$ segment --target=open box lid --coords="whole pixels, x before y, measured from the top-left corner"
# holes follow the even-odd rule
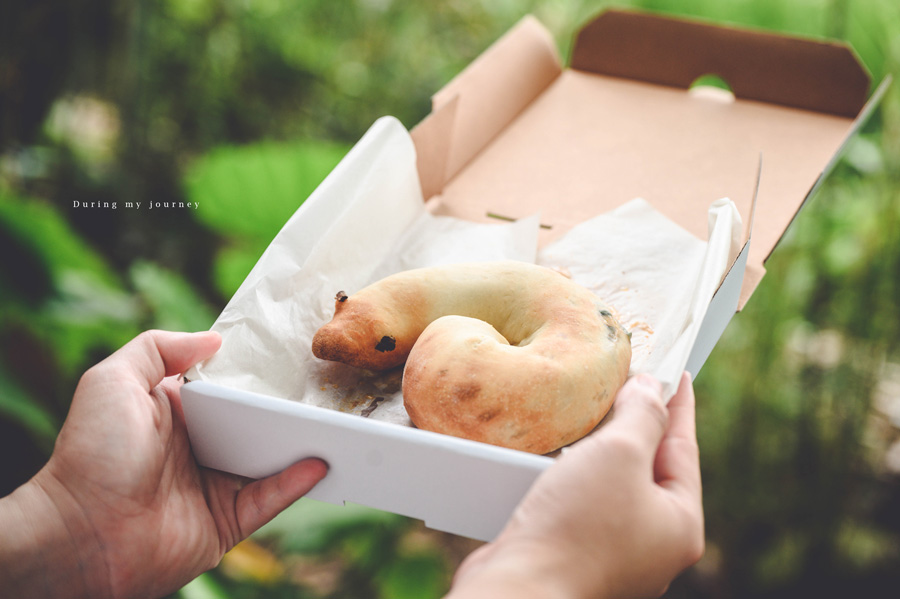
[[[584,27],[576,37],[570,69],[563,68],[551,35],[538,21],[528,16],[434,96],[432,112],[412,132],[424,197],[432,202],[436,213],[487,222],[493,214],[516,219],[539,212],[546,227],[540,242],[544,245],[577,224],[639,196],[701,239],[706,239],[706,209],[718,197],[732,198],[745,220],[745,238],[749,238],[751,207],[758,187],[750,253],[739,306],[744,304],[764,273],[763,264],[804,202],[834,164],[843,146],[868,115],[887,85],[886,81],[866,103],[871,79],[847,46],[611,9]],[[716,75],[729,84],[734,95],[699,93],[688,89],[703,75]]]

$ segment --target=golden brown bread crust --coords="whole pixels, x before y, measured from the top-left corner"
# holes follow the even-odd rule
[[[536,453],[548,453],[589,433],[609,410],[616,393],[627,377],[631,356],[630,337],[596,295],[549,269],[517,261],[452,265],[407,271],[382,280],[350,296],[337,294],[334,319],[315,333],[312,352],[318,357],[372,370],[383,370],[406,363],[403,378],[403,401],[412,422],[420,428]]]

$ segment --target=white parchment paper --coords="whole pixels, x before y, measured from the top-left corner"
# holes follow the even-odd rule
[[[410,424],[402,405],[400,389],[401,370],[375,374],[316,359],[310,350],[313,333],[333,316],[334,295],[340,290],[350,294],[370,283],[400,270],[447,263],[507,259],[536,262],[560,269],[607,300],[633,334],[632,372],[650,372],[662,380],[670,396],[674,391],[709,301],[735,255],[740,220],[731,201],[716,201],[710,212],[712,234],[708,243],[695,238],[639,199],[580,225],[537,255],[539,214],[513,223],[485,224],[432,215],[425,209],[417,176],[414,147],[407,131],[397,120],[386,116],[375,124],[281,230],[212,327],[223,335],[223,346],[215,356],[186,373],[187,377],[402,424]]]
[[[711,205],[709,212],[709,241],[701,241],[657,211],[645,200],[635,199],[606,214],[600,215],[573,228],[562,238],[539,252],[538,263],[567,272],[574,281],[591,290],[608,303],[632,336],[632,358],[631,373],[650,373],[661,381],[666,399],[674,395],[708,306],[722,279],[740,250],[741,221],[737,209],[730,200],[718,200]]]

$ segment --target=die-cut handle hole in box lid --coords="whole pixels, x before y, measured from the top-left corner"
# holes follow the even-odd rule
[[[764,273],[764,263],[809,194],[835,162],[843,146],[869,114],[889,82],[885,81],[869,98],[870,77],[847,46],[628,11],[609,10],[585,26],[576,37],[570,68],[563,68],[550,33],[531,16],[522,21],[433,97],[433,111],[412,132],[419,156],[419,172],[425,199],[431,198],[435,212],[485,222],[493,215],[516,219],[540,212],[544,225],[541,242],[547,244],[578,223],[641,196],[654,207],[703,240],[706,234],[706,211],[713,200],[729,196],[742,214],[749,237],[751,208],[758,185],[751,248],[739,306],[747,300]],[[722,94],[695,93],[696,80],[715,75],[729,86],[734,101],[723,101]],[[757,180],[761,155],[763,164],[761,179]]]

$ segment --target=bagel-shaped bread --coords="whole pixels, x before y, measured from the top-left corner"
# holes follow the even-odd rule
[[[630,337],[599,297],[551,269],[521,262],[503,261],[449,265],[411,270],[392,275],[349,296],[340,292],[336,298],[334,319],[317,331],[311,347],[315,356],[370,370],[386,370],[405,363],[402,392],[407,415],[418,428],[539,454],[548,453],[573,442],[590,432],[604,417],[627,376],[631,358]]]

